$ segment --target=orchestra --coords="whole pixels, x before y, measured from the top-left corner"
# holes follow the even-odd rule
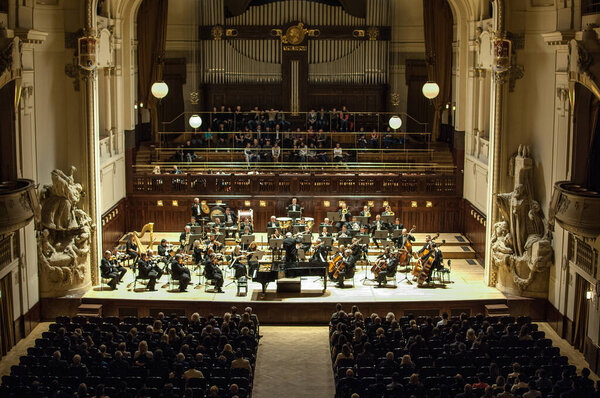
[[[380,214],[372,213],[372,206],[364,205],[358,216],[353,216],[350,209],[345,202],[341,202],[334,223],[326,216],[313,236],[314,218],[300,217],[303,210],[295,197],[285,209],[294,218],[271,215],[267,224],[267,244],[263,241],[264,235],[258,235],[262,243],[256,241],[252,209],[235,212],[229,207],[212,217],[203,218],[201,213],[208,213],[197,197],[192,206],[192,216],[180,235],[178,244],[172,246],[167,239],[162,238],[157,246],[157,256],[151,250],[143,251],[143,247],[133,233],[126,236],[124,251],[115,256],[109,251],[105,252],[100,265],[101,278],[109,279],[108,286],[114,291],[128,270],[119,262],[133,259],[137,275],[136,279],[147,280],[147,290],[156,291],[156,282],[167,271],[183,293],[191,282],[191,272],[187,265],[194,265],[199,273],[214,284],[216,292],[223,292],[225,268],[232,269],[233,284],[243,280],[255,280],[265,264],[279,264],[282,270],[288,270],[300,265],[308,267],[323,267],[327,278],[337,283],[338,288],[345,287],[344,281],[354,277],[358,260],[363,260],[359,266],[366,265],[364,283],[371,281],[382,287],[399,272],[411,273],[418,286],[431,284],[434,271],[443,268],[442,243],[434,242],[439,234],[434,237],[427,235],[423,247],[413,253],[415,226],[409,232],[388,204]],[[369,245],[377,247],[373,255],[369,256]],[[267,246],[267,257],[263,258],[264,253],[258,247]],[[221,228],[228,232],[221,234]]]

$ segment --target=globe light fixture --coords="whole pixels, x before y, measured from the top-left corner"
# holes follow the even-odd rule
[[[430,81],[428,81],[423,85],[422,92],[425,97],[429,99],[433,99],[436,98],[439,94],[440,89],[437,83]]]
[[[168,94],[169,90],[168,85],[163,81],[159,81],[154,83],[151,87],[151,91],[152,95],[158,99],[162,99],[163,98]]]
[[[199,115],[195,114],[189,118],[189,125],[194,129],[195,129],[199,128],[202,124],[202,119]]]
[[[389,127],[393,129],[394,130],[399,129],[402,125],[402,119],[398,116],[392,116],[389,120]]]

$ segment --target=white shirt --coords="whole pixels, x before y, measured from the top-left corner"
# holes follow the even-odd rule
[[[335,147],[333,151],[335,157],[336,156],[342,156],[343,154],[341,146],[340,148]]]

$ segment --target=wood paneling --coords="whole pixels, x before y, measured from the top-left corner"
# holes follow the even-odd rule
[[[126,205],[127,201],[124,197],[114,206],[102,215],[102,251],[113,249],[118,241],[127,230],[126,227]]]
[[[476,251],[478,259],[483,262],[485,259],[486,235],[486,216],[478,210],[467,200],[463,198],[462,205],[462,214],[463,228],[461,232],[470,240],[472,248]]]
[[[286,208],[292,197],[297,197],[299,202],[304,208],[304,216],[313,217],[317,225],[326,217],[328,211],[337,211],[339,201],[344,200],[349,206],[352,212],[358,214],[364,205],[372,200],[376,204],[371,210],[372,214],[380,214],[383,210],[383,200],[387,201],[403,223],[408,226],[416,225],[417,231],[448,232],[459,232],[460,224],[460,197],[438,197],[427,200],[416,197],[369,195],[320,196],[287,194],[275,196],[269,195],[226,195],[218,196],[197,195],[201,199],[211,203],[220,200],[235,211],[248,208],[244,201],[251,201],[250,208],[254,208],[255,229],[263,233],[266,229],[266,224],[271,215],[286,216]],[[140,229],[145,223],[154,222],[156,231],[180,231],[189,220],[194,196],[190,195],[181,196],[133,195],[128,198],[128,225],[130,229]],[[324,201],[330,201],[330,207],[325,207]],[[412,207],[412,201],[417,202],[417,207]],[[177,206],[173,206],[173,200],[177,200]],[[432,207],[427,207],[427,202],[431,202]],[[266,206],[259,206],[262,200]],[[158,205],[160,199],[163,206]]]

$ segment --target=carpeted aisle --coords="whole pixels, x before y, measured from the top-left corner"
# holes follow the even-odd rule
[[[257,360],[253,394],[253,398],[294,397],[323,397],[330,398],[334,396],[335,389],[329,354],[328,333],[328,327],[315,327],[261,326],[260,331],[263,336],[260,341]]]

